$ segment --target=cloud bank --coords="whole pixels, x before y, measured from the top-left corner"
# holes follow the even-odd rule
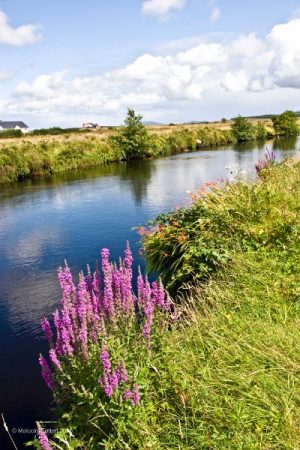
[[[210,98],[229,99],[236,99],[236,94],[278,92],[284,88],[300,89],[300,18],[295,18],[286,23],[274,26],[268,35],[262,39],[257,37],[255,33],[208,42],[202,41],[182,50],[170,51],[168,55],[153,55],[149,53],[143,54],[126,66],[97,76],[73,77],[66,71],[40,75],[31,82],[23,82],[17,85],[11,97],[3,106],[11,113],[22,111],[32,113],[78,114],[117,115],[124,111],[127,106],[135,107],[142,112],[164,110],[169,111],[180,110],[183,103],[188,111],[188,105],[198,105],[205,97],[205,102],[209,102]]]

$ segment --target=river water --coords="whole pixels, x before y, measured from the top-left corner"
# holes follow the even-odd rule
[[[0,188],[0,409],[20,449],[23,442],[31,439],[35,420],[52,420],[51,397],[41,377],[38,362],[38,353],[48,350],[40,329],[40,319],[44,316],[50,316],[61,300],[55,271],[66,259],[75,275],[89,263],[93,268],[102,247],[109,247],[113,260],[121,255],[128,239],[134,254],[136,267],[145,265],[139,253],[139,235],[131,228],[145,223],[162,212],[166,212],[187,201],[187,190],[192,191],[203,183],[229,177],[231,172],[225,167],[236,165],[254,171],[254,165],[263,155],[266,146],[240,146],[218,148],[129,164],[111,165],[100,168],[55,176],[47,180],[30,181]],[[300,141],[295,139],[286,139],[268,144],[269,149],[274,148],[277,160],[295,153],[300,147]],[[0,450],[12,448],[3,430],[0,436]]]

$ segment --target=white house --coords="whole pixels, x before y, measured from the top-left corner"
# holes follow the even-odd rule
[[[29,127],[22,121],[4,121],[0,120],[0,133],[1,131],[10,130],[20,130],[24,133],[26,133],[29,131]]]
[[[97,123],[87,122],[88,123],[83,123],[82,126],[82,128],[97,128],[98,126],[98,124]]]

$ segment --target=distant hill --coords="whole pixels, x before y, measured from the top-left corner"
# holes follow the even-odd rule
[[[207,121],[192,121],[188,122],[182,124],[184,125],[191,125],[204,124],[208,124],[211,122]]]
[[[280,115],[278,114],[265,114],[263,115],[247,116],[248,119],[272,119],[273,116]],[[296,112],[298,111],[295,112],[298,117],[300,117],[300,111]]]
[[[142,121],[143,125],[148,126],[160,126],[165,124],[163,124],[158,122],[152,121],[143,121],[143,123]]]

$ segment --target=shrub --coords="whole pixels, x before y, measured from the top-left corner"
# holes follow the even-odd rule
[[[38,129],[32,130],[29,134],[34,136],[53,135],[57,135],[73,133],[79,133],[90,132],[90,129],[70,128],[50,127],[52,128],[42,129]]]
[[[160,215],[155,221],[150,224],[150,229],[143,235],[143,244],[148,270],[154,270],[159,273],[170,292],[174,293],[186,283],[205,280],[228,261],[237,249],[249,250],[257,249],[260,245],[267,248],[275,242],[285,245],[284,240],[290,239],[288,228],[292,234],[296,232],[296,216],[291,215],[287,218],[284,212],[289,202],[293,202],[295,196],[299,189],[297,182],[299,178],[299,171],[290,169],[290,192],[284,189],[287,170],[284,166],[278,165],[261,172],[261,182],[256,184],[245,182],[241,180],[236,183],[215,184],[209,183],[202,186],[192,197],[193,202],[190,206],[182,208],[170,213]],[[266,166],[274,162],[271,154]]]
[[[125,126],[121,128],[118,132],[110,137],[110,140],[113,145],[120,154],[120,157],[127,160],[136,159],[142,158],[146,156],[149,150],[149,137],[147,129],[143,124],[141,115],[137,115],[133,109],[128,109],[127,117],[124,122]]]
[[[268,133],[266,129],[263,124],[259,122],[256,126],[255,130],[256,134],[257,141],[258,140],[259,140],[263,141],[267,139],[268,135]]]
[[[297,124],[297,115],[295,112],[291,111],[285,111],[285,112],[278,116],[274,116],[272,119],[273,125],[276,135],[282,136],[283,135],[291,136],[296,135],[299,133],[299,128]]]
[[[0,131],[0,139],[13,138],[19,138],[23,136],[23,134],[21,130],[19,129],[10,129],[12,130],[8,130]]]
[[[256,136],[255,129],[255,128],[251,122],[247,119],[241,116],[239,116],[233,119],[233,121],[232,130],[233,134],[238,142],[244,142],[254,140]]]

